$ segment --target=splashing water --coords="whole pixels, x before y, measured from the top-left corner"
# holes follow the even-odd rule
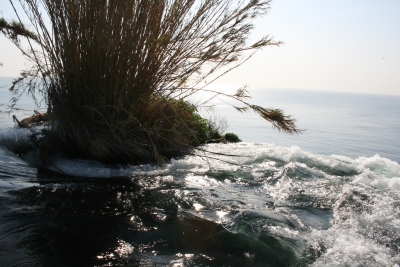
[[[400,245],[400,164],[379,156],[352,158],[341,156],[322,156],[306,152],[297,147],[286,148],[270,144],[239,143],[222,145],[212,144],[203,147],[212,152],[231,154],[234,150],[236,157],[211,154],[203,154],[175,159],[163,166],[147,165],[136,166],[124,165],[107,166],[97,162],[56,157],[50,168],[53,172],[30,167],[7,153],[2,154],[0,171],[3,175],[1,198],[8,198],[5,209],[1,231],[3,245],[17,244],[20,248],[18,253],[31,256],[21,257],[20,266],[29,261],[58,263],[63,262],[70,266],[78,263],[84,266],[138,266],[142,265],[187,266],[191,265],[206,266],[230,265],[235,266],[398,266]],[[20,149],[28,143],[19,132],[20,156],[30,160],[35,157],[36,151]]]

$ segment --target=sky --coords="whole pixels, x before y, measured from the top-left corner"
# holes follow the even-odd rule
[[[275,40],[285,42],[281,47],[267,47],[257,53],[246,63],[216,81],[214,85],[239,86],[247,85],[250,90],[262,88],[279,88],[334,91],[400,95],[400,0],[274,0],[267,15],[256,20],[252,40],[256,40],[265,35],[273,36]],[[0,70],[0,76],[17,76],[24,67],[26,63],[20,52],[4,37],[0,35],[0,62],[4,63]],[[0,9],[6,18],[11,16],[11,9],[8,0],[0,0]]]

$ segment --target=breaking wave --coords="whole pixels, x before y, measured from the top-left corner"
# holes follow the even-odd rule
[[[250,266],[260,266],[269,262],[281,266],[306,265],[323,266],[397,266],[400,262],[400,164],[379,156],[354,158],[338,155],[327,156],[310,153],[298,147],[285,147],[263,143],[240,143],[235,144],[212,144],[204,146],[197,154],[174,159],[161,166],[147,164],[138,166],[126,165],[106,165],[94,161],[70,159],[60,156],[55,157],[49,169],[68,177],[69,182],[60,184],[56,181],[34,188],[47,192],[55,190],[89,191],[82,183],[74,184],[72,176],[82,179],[106,180],[123,177],[141,189],[130,192],[119,189],[115,191],[118,204],[129,210],[126,206],[138,199],[144,202],[151,196],[151,214],[157,223],[149,223],[141,212],[129,211],[129,225],[144,236],[137,239],[122,234],[114,250],[97,253],[97,261],[103,263],[111,260],[128,263],[133,261],[137,264],[175,264],[179,266],[194,264],[215,266],[232,258],[234,262]],[[18,151],[18,155],[35,166],[38,155],[25,130],[2,132],[0,143],[6,151]],[[3,156],[2,164],[17,164]],[[171,212],[175,212],[178,219],[171,219]],[[185,229],[191,234],[185,239]],[[180,233],[169,235],[172,230]],[[180,244],[171,248],[173,242]],[[172,228],[170,220],[175,221]],[[152,241],[153,245],[145,248]],[[165,245],[157,246],[160,242]]]

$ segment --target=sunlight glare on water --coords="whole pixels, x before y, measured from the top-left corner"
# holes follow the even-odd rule
[[[159,191],[170,196],[178,205],[178,212],[184,218],[197,218],[221,225],[226,232],[252,240],[254,259],[260,259],[264,247],[281,254],[284,250],[295,258],[291,262],[312,263],[316,266],[348,265],[379,266],[394,266],[399,263],[400,229],[399,202],[400,185],[400,167],[398,163],[376,156],[369,158],[365,157],[354,159],[342,156],[323,156],[306,152],[297,147],[286,148],[269,144],[240,143],[223,145],[214,144],[204,147],[208,150],[220,153],[235,151],[236,157],[226,156],[214,156],[206,161],[199,156],[189,156],[174,160],[163,166],[144,165],[140,166],[107,166],[89,161],[60,158],[55,161],[54,169],[74,175],[78,173],[82,176],[110,177],[111,176],[150,177],[140,181],[142,190]],[[192,257],[169,256],[157,250],[157,244],[148,247],[119,240],[120,247],[115,249],[112,255],[118,254],[118,260],[132,257],[139,261],[149,263],[188,264]],[[138,231],[152,233],[161,227],[147,227],[140,216],[130,216],[131,221],[140,221]],[[156,209],[153,214],[160,223],[168,221],[165,209]],[[195,254],[194,263],[201,256],[195,251],[191,251]],[[112,258],[111,254],[104,254],[102,259]],[[118,195],[119,202],[128,196]],[[155,242],[167,242],[157,238]],[[270,246],[271,239],[274,245]],[[279,262],[279,256],[275,260]]]

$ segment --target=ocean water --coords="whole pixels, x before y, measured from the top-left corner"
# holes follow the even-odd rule
[[[400,124],[398,120],[400,114],[399,97],[387,96],[288,90],[254,90],[252,102],[267,107],[281,108],[296,118],[299,126],[305,132],[298,136],[288,136],[272,130],[270,126],[251,114],[242,115],[223,105],[215,110],[228,118],[231,131],[237,133],[244,142],[233,144],[210,144],[203,147],[208,151],[233,155],[229,156],[206,152],[174,159],[163,165],[119,165],[107,166],[98,162],[57,157],[50,169],[36,167],[37,152],[30,142],[31,131],[15,127],[12,116],[22,117],[32,115],[34,107],[27,97],[10,115],[7,105],[10,95],[6,88],[1,88],[0,96],[0,266],[400,266]]]

